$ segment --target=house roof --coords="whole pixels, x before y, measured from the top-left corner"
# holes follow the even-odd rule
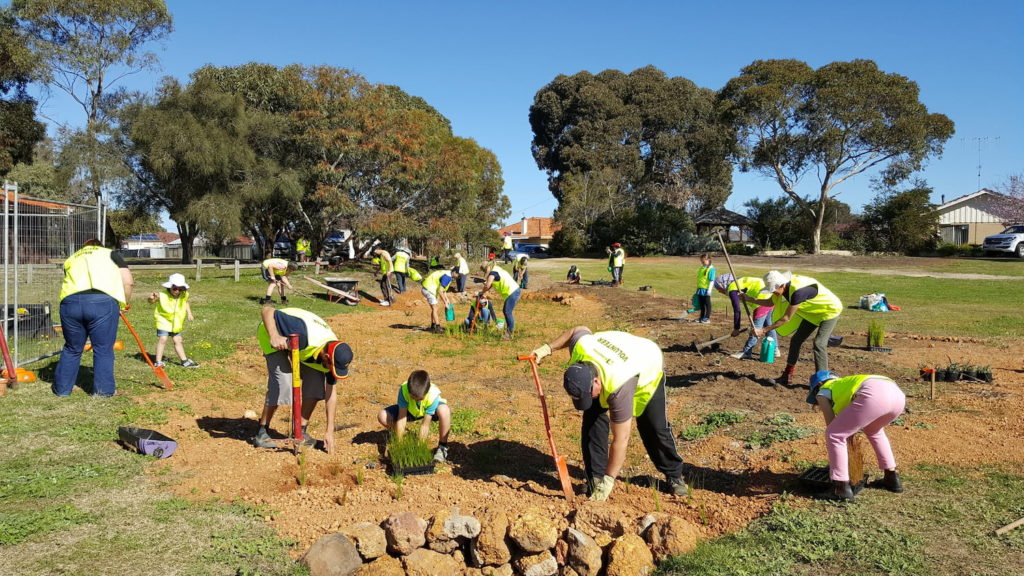
[[[936,210],[940,211],[945,210],[959,204],[987,195],[992,195],[996,197],[1005,198],[1005,196],[997,192],[983,188],[975,192],[955,198],[936,207]]]
[[[498,234],[503,236],[507,232],[510,236],[549,238],[553,237],[554,233],[561,229],[561,225],[556,222],[553,218],[543,217],[529,217],[498,229]],[[525,235],[523,232],[523,220],[525,220],[527,225]]]
[[[727,210],[723,206],[700,214],[694,220],[695,224],[722,226],[752,226],[755,221],[743,215]]]

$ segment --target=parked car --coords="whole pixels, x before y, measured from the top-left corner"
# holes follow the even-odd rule
[[[275,241],[272,251],[273,258],[283,258],[289,260],[293,260],[295,257],[295,245],[287,235],[279,235]]]
[[[982,249],[986,254],[993,253],[1010,253],[1015,255],[1020,258],[1024,258],[1024,225],[1019,224],[1008,227],[1000,233],[995,235],[987,236],[982,245]]]
[[[546,258],[550,257],[547,247],[537,244],[516,244],[510,255],[513,260],[520,255],[526,255],[530,258]]]
[[[350,257],[350,251],[347,234],[343,232],[332,232],[324,241],[322,252],[322,258],[330,265],[335,266],[349,259]]]

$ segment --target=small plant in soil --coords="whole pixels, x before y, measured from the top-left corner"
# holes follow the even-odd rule
[[[875,321],[870,321],[868,329],[868,343],[869,347],[883,347],[885,340],[884,326],[881,322]]]
[[[400,436],[391,433],[388,444],[387,453],[395,472],[400,474],[402,470],[430,465],[433,461],[432,454],[426,440],[420,437],[418,433],[407,433]]]
[[[985,382],[992,382],[993,378],[991,369],[990,365],[986,365],[978,367],[978,378]]]
[[[298,466],[298,472],[297,470],[296,478],[298,485],[303,486],[306,484],[307,476],[307,469],[306,464],[307,460],[305,451],[300,451],[297,458]]]
[[[660,483],[657,479],[652,482],[652,492],[654,507],[656,513],[661,513],[662,509],[660,493]]]
[[[401,500],[403,493],[403,489],[405,478],[402,474],[397,473],[390,476],[395,485],[395,492],[394,496],[396,500]]]

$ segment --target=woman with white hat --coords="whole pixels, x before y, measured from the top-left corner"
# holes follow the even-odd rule
[[[155,352],[155,366],[160,367],[164,366],[162,358],[168,336],[172,337],[173,345],[183,367],[198,367],[199,364],[188,358],[184,349],[181,335],[186,317],[190,321],[195,321],[189,303],[189,286],[181,273],[170,274],[169,280],[161,285],[166,290],[159,293],[153,291],[148,298],[148,302],[157,306],[153,309],[158,339]]]

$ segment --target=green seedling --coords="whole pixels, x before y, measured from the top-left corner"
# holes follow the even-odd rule
[[[868,332],[868,345],[871,347],[880,347],[884,346],[885,339],[884,326],[881,322],[873,321],[869,323]]]
[[[298,464],[298,470],[296,476],[297,483],[301,486],[305,485],[307,477],[307,471],[306,464],[307,460],[305,452],[300,451],[297,458]]]
[[[388,444],[387,452],[394,469],[398,470],[429,465],[433,460],[432,454],[426,440],[420,437],[418,433],[408,433],[401,436],[391,434]]]
[[[396,473],[390,477],[395,485],[395,494],[394,496],[396,500],[401,500],[403,493],[403,488],[405,477],[401,474]]]

